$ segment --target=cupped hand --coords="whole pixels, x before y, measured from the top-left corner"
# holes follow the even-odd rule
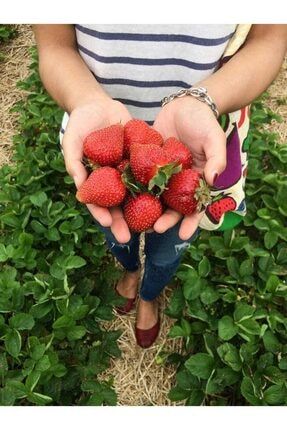
[[[191,151],[193,155],[193,168],[201,172],[204,176],[208,184],[212,186],[216,178],[226,168],[226,139],[225,134],[214,115],[211,109],[205,104],[190,96],[175,99],[163,107],[157,116],[153,126],[156,130],[160,132],[165,139],[172,136],[176,137],[185,144]],[[183,240],[188,240],[196,230],[205,211],[202,212],[184,216],[180,226],[179,237]],[[167,209],[154,225],[154,230],[160,234],[177,224],[182,217],[181,214],[171,209]]]
[[[123,125],[132,118],[127,109],[120,102],[112,100],[108,97],[101,97],[94,101],[90,102],[77,107],[71,112],[66,130],[64,134],[62,145],[64,154],[64,158],[67,171],[74,181],[77,189],[81,186],[86,179],[88,174],[82,162],[83,154],[83,143],[84,139],[91,131],[103,128],[116,123],[121,122]],[[129,229],[123,217],[122,210],[118,207],[108,209],[92,204],[86,204],[92,215],[102,226],[111,228],[111,230],[118,242],[123,243],[130,241],[130,234]]]

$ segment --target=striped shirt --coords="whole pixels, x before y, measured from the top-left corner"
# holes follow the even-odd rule
[[[124,25],[99,24],[95,25],[75,25],[79,53],[97,80],[111,97],[125,104],[133,117],[143,119],[149,123],[153,122],[160,108],[162,98],[182,88],[187,88],[210,75],[214,72],[229,40],[235,31],[236,25],[192,24],[186,25],[152,25],[148,24]],[[63,123],[64,129],[68,118],[66,114]]]

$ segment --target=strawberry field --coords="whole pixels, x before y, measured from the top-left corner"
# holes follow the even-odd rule
[[[66,173],[61,152],[58,145],[58,134],[62,113],[43,89],[37,71],[37,57],[33,49],[30,76],[18,85],[28,93],[28,97],[13,107],[19,114],[19,131],[14,138],[15,151],[11,165],[3,165],[0,173],[0,405],[117,405],[117,388],[111,379],[102,377],[113,359],[122,360],[118,340],[122,333],[118,330],[106,330],[104,322],[114,320],[113,306],[124,302],[114,292],[112,288],[120,272],[85,207],[76,201],[74,184]],[[287,208],[287,146],[278,143],[278,136],[266,129],[265,125],[281,119],[265,106],[265,95],[253,104],[250,133],[249,166],[246,189],[248,213],[244,221],[235,230],[215,233],[203,232],[200,237],[187,251],[174,281],[172,296],[164,313],[174,321],[168,337],[183,339],[182,353],[163,350],[157,352],[157,365],[176,371],[176,380],[168,396],[173,405],[287,405],[287,318],[286,314],[287,234],[286,224]]]

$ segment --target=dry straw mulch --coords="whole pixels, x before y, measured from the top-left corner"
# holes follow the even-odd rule
[[[167,334],[172,323],[171,319],[161,313],[162,322],[160,335],[156,343],[149,350],[143,350],[136,346],[134,334],[135,311],[127,316],[117,316],[113,322],[104,324],[105,329],[120,329],[123,333],[119,341],[119,345],[122,351],[122,357],[118,359],[112,359],[110,368],[100,378],[112,378],[117,391],[120,405],[170,405],[167,394],[175,381],[175,368],[158,361],[164,352],[179,352],[182,348],[182,341],[168,338]],[[12,150],[12,138],[16,131],[17,121],[17,114],[10,113],[10,109],[16,101],[21,100],[25,93],[16,87],[16,83],[19,79],[23,79],[29,74],[28,67],[30,60],[28,48],[34,44],[34,37],[29,25],[17,25],[18,36],[1,49],[5,56],[5,61],[0,62],[0,166],[9,162]],[[278,104],[278,100],[286,100],[287,61],[284,62],[280,74],[268,90],[271,96],[267,104],[285,119],[287,116],[287,104]],[[285,121],[265,126],[279,133],[281,143],[286,141],[287,129]],[[167,287],[160,300],[160,307],[162,311],[167,303],[172,289]]]
[[[30,61],[29,49],[34,43],[34,38],[30,26],[26,25],[16,25],[18,34],[16,38],[8,42],[3,46],[0,45],[0,52],[4,54],[4,60],[0,62],[0,166],[9,162],[12,150],[12,138],[15,133],[15,129],[17,124],[17,114],[9,111],[16,101],[23,99],[24,92],[15,86],[17,81],[21,80],[28,76],[29,72],[28,68]]]

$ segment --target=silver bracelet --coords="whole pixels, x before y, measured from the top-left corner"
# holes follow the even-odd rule
[[[198,100],[207,104],[211,109],[216,117],[217,118],[219,117],[219,113],[218,109],[216,105],[208,93],[206,88],[202,87],[192,87],[192,85],[190,89],[182,89],[175,93],[163,98],[161,102],[162,107],[166,105],[168,103],[176,98],[185,97],[183,96],[189,95],[194,97]]]

